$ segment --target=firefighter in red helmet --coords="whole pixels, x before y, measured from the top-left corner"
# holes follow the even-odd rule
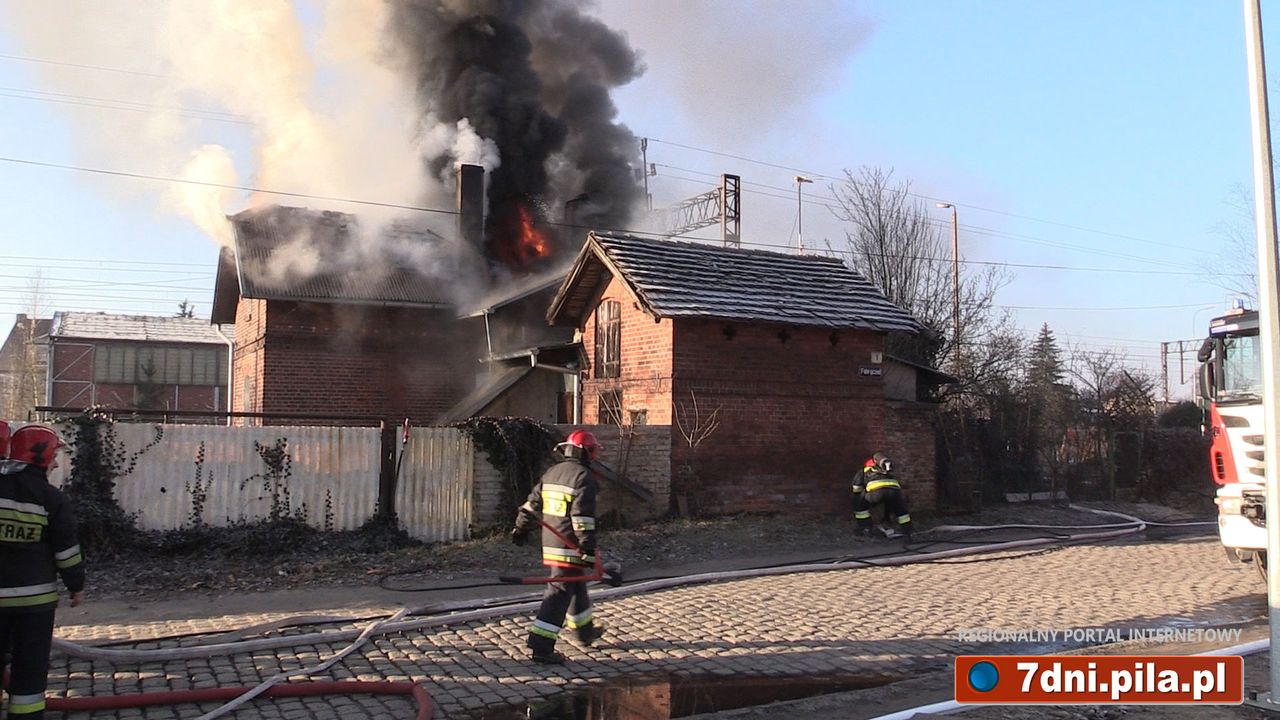
[[[586,574],[596,563],[596,505],[598,484],[589,466],[603,448],[592,433],[579,429],[570,433],[564,442],[556,446],[561,459],[546,471],[519,510],[512,536],[514,544],[524,545],[531,530],[538,525],[539,514],[546,525],[541,532],[542,563],[550,568],[550,577],[579,577]],[[580,643],[589,647],[604,634],[603,626],[595,622],[586,582],[548,582],[543,600],[527,640],[534,662],[560,664],[566,658],[554,648],[562,626],[575,630]]]
[[[47,473],[58,466],[57,455],[64,444],[56,431],[43,425],[25,425],[11,434],[7,459],[0,466],[0,654],[9,659],[8,718],[30,720],[43,718],[49,657],[54,623],[54,610],[58,602],[57,575],[68,589],[73,607],[83,602],[84,572],[73,512],[64,495],[47,481]]]
[[[898,530],[909,537],[912,532],[912,523],[904,493],[898,480],[892,474],[893,462],[882,453],[877,453],[866,461],[860,475],[853,480],[854,508],[858,535],[870,536],[873,527],[872,510],[876,505],[883,505],[885,520],[896,524]]]

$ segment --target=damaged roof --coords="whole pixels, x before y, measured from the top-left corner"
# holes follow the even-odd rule
[[[437,261],[444,256],[442,238],[429,230],[393,225],[381,231],[374,242],[360,238],[355,217],[350,214],[293,207],[275,206],[245,211],[230,217],[234,232],[234,252],[224,252],[219,260],[212,323],[233,322],[237,297],[261,299],[436,307],[445,307],[451,304],[447,294],[449,271]]]
[[[580,326],[594,309],[611,278],[617,275],[631,290],[643,309],[656,319],[682,317],[708,317],[731,320],[883,331],[919,332],[923,326],[905,310],[891,303],[875,285],[837,258],[740,249],[592,231],[551,304],[546,317],[554,324]]]
[[[491,292],[468,303],[458,311],[459,317],[476,317],[544,291],[554,289],[562,283],[570,266],[565,262],[560,265],[538,273],[503,284]]]
[[[205,319],[173,316],[152,316],[113,314],[98,312],[56,312],[49,332],[51,339],[80,339],[226,345],[225,341]]]

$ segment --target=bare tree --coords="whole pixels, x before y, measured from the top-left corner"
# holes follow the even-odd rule
[[[1251,307],[1256,306],[1257,291],[1254,201],[1252,192],[1244,186],[1237,186],[1228,201],[1233,211],[1230,217],[1217,223],[1213,232],[1224,241],[1216,261],[1210,264],[1211,270],[1207,276],[1213,284],[1230,293],[1243,297]]]
[[[704,408],[700,408],[696,394],[691,390],[689,394],[689,402],[678,401],[675,405],[673,415],[678,432],[690,448],[694,450],[715,432],[719,426],[718,414],[722,406],[718,406],[709,412]]]
[[[44,310],[43,278],[38,270],[27,282],[27,314],[18,316],[14,331],[18,345],[9,360],[5,375],[4,402],[0,410],[4,417],[15,419],[25,418],[28,412],[41,404],[44,385],[42,374],[43,362],[43,352],[40,346],[39,319]]]
[[[998,377],[1008,380],[1017,364],[1022,343],[1008,312],[1000,312],[993,303],[997,291],[1012,279],[1005,269],[992,265],[975,270],[965,264],[960,271],[960,339],[953,330],[953,262],[948,241],[944,241],[937,222],[930,217],[925,203],[911,192],[910,180],[895,181],[892,170],[863,166],[856,174],[848,170],[844,181],[831,187],[839,206],[832,213],[848,225],[846,235],[852,267],[881,289],[892,302],[907,310],[931,331],[917,338],[891,334],[887,346],[890,352],[933,366],[944,365],[964,382],[951,389],[953,394],[969,393]],[[959,363],[956,359],[955,344],[960,343]]]
[[[718,415],[723,405],[718,405],[710,411],[700,403],[695,392],[690,389],[688,402],[673,399],[672,415],[674,427],[689,449],[679,470],[677,482],[673,484],[672,500],[674,509],[682,516],[689,516],[691,498],[698,491],[698,447],[716,432],[720,424]]]

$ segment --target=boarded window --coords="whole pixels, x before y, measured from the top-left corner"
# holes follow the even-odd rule
[[[622,425],[622,394],[620,390],[612,390],[600,393],[598,397],[598,423]]]
[[[594,377],[599,378],[615,378],[620,376],[620,301],[604,301],[599,306],[596,313],[595,346],[595,360]]]

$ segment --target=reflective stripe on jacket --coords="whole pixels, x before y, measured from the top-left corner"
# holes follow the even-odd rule
[[[59,575],[70,592],[79,592],[84,586],[84,564],[77,538],[76,525],[72,509],[61,491],[49,484],[43,471],[33,466],[9,463],[0,474],[0,613],[15,613],[48,610],[56,606],[58,596],[56,580]]]
[[[540,512],[543,521],[577,546],[573,547],[544,526],[541,535],[543,549],[542,560],[544,565],[556,567],[588,567],[594,565],[596,545],[596,499],[598,484],[589,469],[580,460],[569,458],[557,463],[547,470],[519,510],[515,526],[522,531],[532,529]]]

